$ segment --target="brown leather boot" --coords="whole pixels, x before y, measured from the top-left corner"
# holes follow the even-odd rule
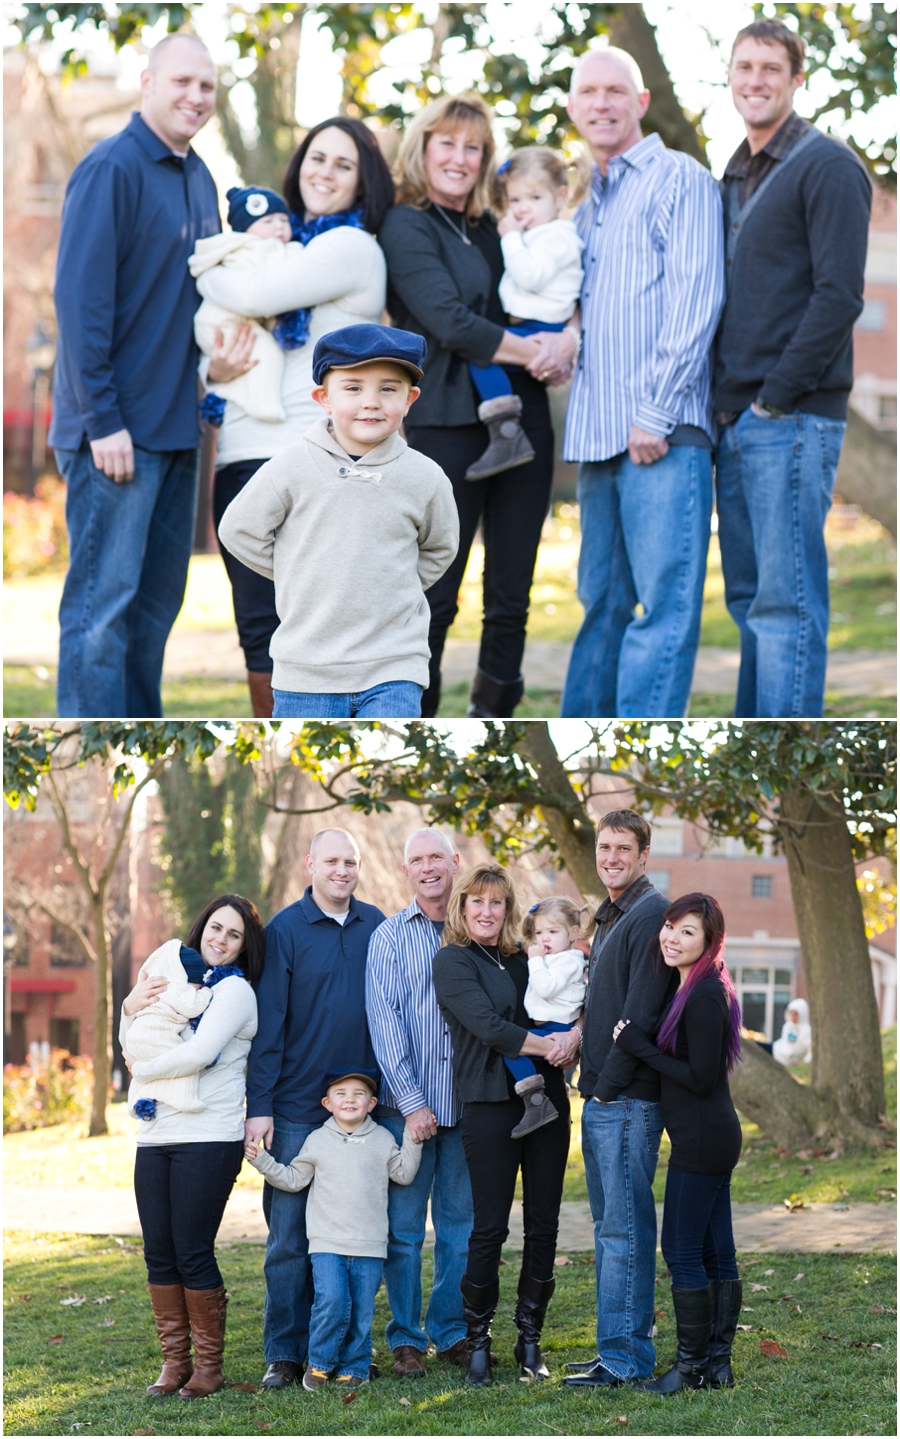
[[[179,1397],[190,1400],[205,1397],[219,1390],[224,1384],[223,1358],[227,1297],[223,1286],[208,1290],[184,1290],[195,1354],[195,1367],[187,1384],[179,1390]]]
[[[273,706],[272,671],[262,672],[247,670],[247,679],[250,695],[252,714],[254,718],[271,718]]]
[[[191,1377],[192,1370],[189,1317],[185,1301],[184,1289],[181,1284],[165,1285],[147,1284],[163,1356],[163,1367],[157,1380],[145,1391],[151,1397],[164,1397],[174,1393]]]

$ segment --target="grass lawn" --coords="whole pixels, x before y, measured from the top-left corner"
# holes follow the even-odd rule
[[[313,1395],[294,1389],[276,1395],[259,1392],[263,1295],[260,1247],[233,1244],[220,1255],[230,1297],[224,1391],[196,1404],[146,1399],[142,1390],[157,1377],[158,1361],[139,1245],[101,1237],[16,1234],[5,1237],[5,1433],[19,1435],[358,1434],[540,1435],[609,1433],[707,1435],[895,1433],[894,1380],[895,1285],[893,1260],[884,1256],[766,1256],[743,1261],[742,1274],[764,1286],[747,1294],[746,1328],[738,1333],[734,1361],[740,1386],[733,1391],[662,1398],[627,1389],[570,1393],[557,1387],[565,1361],[593,1354],[594,1268],[588,1255],[572,1255],[556,1269],[558,1284],[544,1333],[552,1382],[537,1386],[520,1383],[512,1355],[516,1256],[508,1251],[493,1342],[501,1361],[490,1391],[466,1391],[461,1370],[432,1363],[424,1381],[390,1378],[384,1328],[388,1313],[383,1289],[379,1295],[374,1338],[384,1375],[350,1402],[330,1389]],[[660,1262],[658,1344],[663,1361],[673,1354],[674,1332],[668,1286]],[[786,1357],[766,1358],[759,1346],[775,1339]],[[426,1290],[430,1282],[430,1256],[424,1265]],[[64,1305],[72,1297],[85,1296],[82,1304]]]

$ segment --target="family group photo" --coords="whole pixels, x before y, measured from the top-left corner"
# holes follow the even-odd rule
[[[20,722],[6,725],[4,777],[4,1084],[5,1432],[9,1434],[676,1434],[894,1434],[896,1306],[896,731],[884,722],[345,722]]]
[[[388,6],[220,4],[8,7],[6,30],[5,452],[6,716],[117,720],[210,715],[282,719],[587,718],[876,718],[896,713],[896,366],[895,11],[891,5],[528,4]]]

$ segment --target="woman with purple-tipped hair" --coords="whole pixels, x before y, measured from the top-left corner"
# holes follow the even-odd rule
[[[740,1156],[742,1133],[728,1087],[728,1074],[740,1056],[740,1006],[724,960],[725,921],[719,903],[709,895],[693,892],[673,902],[664,913],[657,962],[679,973],[679,985],[653,1040],[625,1016],[616,1025],[612,1036],[621,1049],[640,1058],[660,1073],[662,1118],[672,1145],[666,1188],[661,1245],[671,1276],[677,1335],[677,1361],[664,1375],[641,1386],[659,1393],[673,1393],[685,1388],[732,1387],[731,1351],[741,1307],[742,1289],[735,1258],[730,1195],[731,1174]]]

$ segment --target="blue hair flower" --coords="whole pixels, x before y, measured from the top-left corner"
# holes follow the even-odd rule
[[[199,404],[199,411],[201,419],[206,421],[213,426],[217,428],[221,426],[223,422],[226,404],[226,399],[212,392],[207,392],[203,399]]]
[[[510,169],[511,158],[509,158],[501,164],[496,171],[497,175],[503,174]]]
[[[537,902],[529,908],[528,913],[533,913],[539,908],[540,902]]]
[[[155,1119],[156,1115],[156,1101],[151,1098],[142,1098],[137,1101],[134,1106],[134,1113],[140,1120],[149,1121]]]

